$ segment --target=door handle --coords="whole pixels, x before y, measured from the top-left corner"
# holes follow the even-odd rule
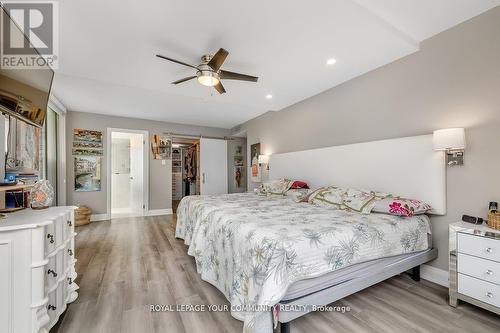
[[[203,173],[202,176],[202,183],[205,184],[205,173]]]

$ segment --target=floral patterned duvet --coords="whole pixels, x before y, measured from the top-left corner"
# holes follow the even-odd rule
[[[264,310],[278,303],[286,293],[288,287],[296,281],[322,275],[354,264],[381,258],[425,250],[429,247],[427,235],[430,231],[429,219],[424,215],[405,218],[383,214],[371,214],[365,215],[308,203],[297,203],[287,196],[264,197],[251,193],[211,196],[189,196],[182,200],[177,211],[176,237],[184,239],[189,246],[188,253],[195,257],[198,272],[204,280],[216,286],[231,303],[233,317],[244,321],[244,332],[267,333],[273,330],[271,311]]]

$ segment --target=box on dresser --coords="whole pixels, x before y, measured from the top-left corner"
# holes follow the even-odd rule
[[[456,307],[459,299],[483,308],[498,314],[500,314],[500,230],[491,229],[486,225],[474,225],[469,223],[459,222],[450,225],[449,230],[450,268],[450,287],[449,291],[450,305]]]
[[[76,278],[74,248],[74,207],[53,207],[43,210],[36,210],[28,209],[8,215],[6,219],[0,221],[0,296],[0,331],[11,333],[38,332],[47,333],[66,309],[67,304],[73,302],[78,296],[77,291],[78,287],[74,281]]]

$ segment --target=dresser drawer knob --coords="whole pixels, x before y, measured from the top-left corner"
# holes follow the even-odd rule
[[[52,277],[57,277],[57,273],[53,270],[51,269],[50,268],[47,272],[48,275],[52,274],[54,276]]]
[[[67,225],[71,227],[72,226],[72,222],[73,221],[69,220],[67,221]]]
[[[73,282],[71,277],[66,279],[68,280],[68,283],[70,286]]]
[[[72,249],[68,249],[68,252],[69,256],[73,256],[73,253]]]
[[[495,273],[493,271],[488,269],[486,272],[486,274],[491,276],[492,275]]]
[[[489,292],[487,292],[486,295],[486,297],[491,298],[495,297],[494,296],[493,293]]]
[[[489,247],[487,247],[486,250],[487,253],[492,253],[493,251],[493,249]]]
[[[48,234],[47,235],[47,239],[51,240],[48,242],[53,243],[54,243],[54,235]]]
[[[49,303],[48,308],[48,310],[52,310],[55,311],[56,310],[56,306],[50,305]]]

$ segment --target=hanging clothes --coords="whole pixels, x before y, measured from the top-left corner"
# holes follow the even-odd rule
[[[197,161],[196,146],[190,146],[187,151],[185,165],[186,173],[186,177],[188,181],[192,183],[196,181],[197,165]]]

